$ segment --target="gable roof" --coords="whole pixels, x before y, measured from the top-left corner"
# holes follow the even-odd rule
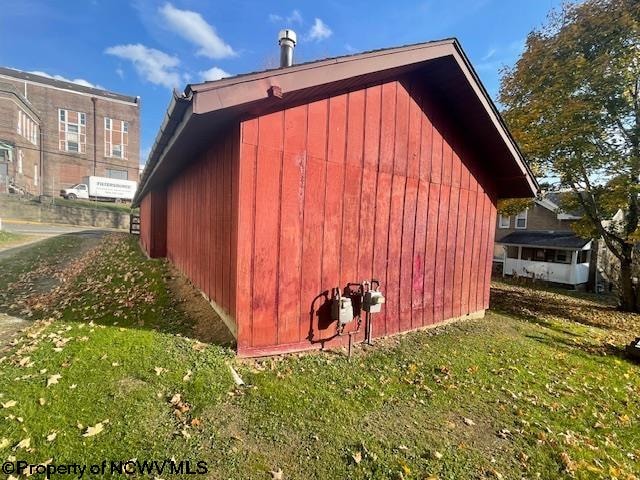
[[[446,103],[447,109],[473,139],[493,168],[492,176],[497,179],[498,193],[501,198],[534,196],[538,189],[537,182],[489,96],[456,39],[442,40],[325,59],[287,67],[240,75],[215,81],[187,86],[182,96],[174,94],[148,159],[134,202],[136,206],[149,190],[167,181],[188,161],[204,149],[204,143],[242,117],[328,96],[337,92],[344,92],[383,82],[410,72],[420,74],[420,81],[436,91],[439,99]]]
[[[553,247],[560,248],[581,249],[587,245],[592,240],[582,238],[572,232],[557,232],[535,231],[524,231],[520,232],[513,232],[507,235],[495,243],[506,245],[514,245],[538,247]]]
[[[570,211],[565,211],[560,208],[562,201],[562,197],[567,194],[572,195],[572,193],[564,191],[566,192],[549,192],[544,196],[551,202],[556,205],[556,210],[559,220],[576,220],[581,218],[584,216],[584,212],[582,208],[575,208]],[[581,192],[581,197],[582,195],[584,199],[585,192]]]

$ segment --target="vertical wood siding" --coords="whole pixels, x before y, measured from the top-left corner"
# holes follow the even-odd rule
[[[143,199],[140,205],[140,216],[141,220],[140,231],[140,243],[147,254],[152,258],[164,257],[166,254],[166,192],[163,189],[150,191]]]
[[[436,104],[432,95],[406,79],[373,86],[245,120],[240,126],[239,163],[229,162],[232,172],[228,177],[218,163],[224,157],[211,154],[209,165],[216,180],[213,195],[218,200],[211,203],[215,238],[207,238],[208,229],[195,218],[193,228],[203,230],[205,249],[196,255],[207,255],[208,249],[229,254],[221,264],[215,260],[209,265],[210,291],[227,306],[233,290],[238,331],[238,348],[241,355],[272,353],[344,341],[336,336],[336,323],[330,322],[325,295],[331,288],[372,278],[379,279],[388,300],[381,314],[374,316],[373,333],[377,336],[418,328],[487,308],[496,205],[495,191],[482,166],[482,156],[450,121],[444,108]],[[198,205],[183,197],[203,173],[194,166],[170,187],[169,236],[184,235],[184,223],[197,209],[177,208],[172,204]],[[168,240],[169,257],[189,274],[190,252],[199,245],[195,237]],[[235,258],[235,269],[230,268],[238,289],[229,280],[227,258]],[[237,230],[228,231],[229,212],[236,212]],[[195,283],[206,282],[206,272],[195,272]],[[237,202],[232,210],[225,205]]]
[[[166,212],[167,232],[166,248],[167,258],[232,320],[235,316],[237,265],[236,261],[237,249],[236,243],[237,233],[238,163],[239,130],[237,126],[230,131],[220,136],[200,158],[181,172],[167,187],[167,208]]]

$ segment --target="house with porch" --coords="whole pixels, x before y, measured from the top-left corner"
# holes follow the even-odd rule
[[[557,192],[546,193],[542,199],[537,199],[532,206],[514,216],[498,215],[495,235],[496,241],[494,249],[494,272],[503,276],[524,277],[574,288],[584,288],[589,283],[595,281],[596,267],[596,257],[593,240],[583,238],[574,233],[570,226],[582,216],[580,211],[569,212],[563,211],[559,208],[561,194]]]

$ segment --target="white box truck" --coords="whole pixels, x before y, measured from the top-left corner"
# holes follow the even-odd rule
[[[92,199],[106,201],[124,201],[128,202],[132,201],[138,184],[134,181],[94,176],[83,177],[83,183],[76,184],[69,188],[60,190],[60,196],[67,199]]]

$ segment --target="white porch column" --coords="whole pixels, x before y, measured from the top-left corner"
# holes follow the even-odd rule
[[[571,260],[570,277],[570,281],[574,286],[576,283],[577,271],[577,262],[578,252],[579,251],[575,250],[571,252]]]

